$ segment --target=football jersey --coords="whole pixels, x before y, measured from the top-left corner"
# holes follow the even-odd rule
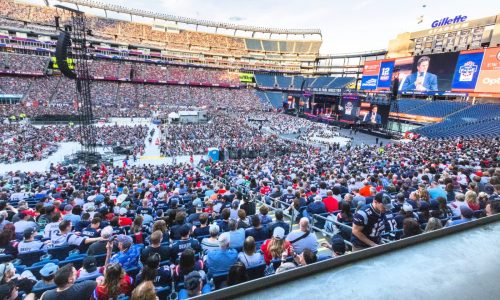
[[[18,247],[18,252],[20,253],[24,253],[33,251],[44,250],[47,248],[47,245],[44,243],[40,241],[39,241],[36,240],[27,242],[23,241],[19,242]]]
[[[371,204],[359,210],[353,217],[353,224],[363,227],[362,233],[369,239],[375,243],[379,244],[381,239],[380,235],[385,229],[385,218],[383,213],[379,213],[375,210]],[[351,238],[351,242],[356,246],[363,247],[369,247],[365,243],[360,240],[353,234]]]

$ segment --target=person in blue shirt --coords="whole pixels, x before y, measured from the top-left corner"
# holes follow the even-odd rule
[[[178,294],[178,299],[183,300],[200,295],[210,293],[212,286],[208,283],[204,284],[202,274],[200,274],[200,271],[192,271],[185,277],[184,284],[184,289],[181,289]]]
[[[310,214],[320,214],[325,213],[327,212],[325,204],[322,202],[322,198],[320,195],[316,195],[314,198],[314,202],[308,205],[307,208],[307,212]]]
[[[220,249],[215,250],[208,252],[206,257],[206,261],[208,269],[208,273],[213,275],[219,273],[223,273],[228,272],[231,266],[237,261],[238,257],[238,253],[236,250],[229,248],[230,240],[230,234],[226,232],[220,235],[218,241],[219,241]]]
[[[139,267],[139,262],[140,254],[139,245],[134,245],[131,237],[126,235],[120,235],[115,238],[117,239],[119,252],[111,256],[111,253],[113,248],[113,244],[110,240],[106,246],[107,251],[106,262],[106,266],[108,263],[119,263],[123,269],[128,269],[136,267]]]
[[[438,198],[439,197],[447,198],[447,193],[436,181],[432,181],[431,184],[431,185],[427,190],[429,194],[431,199],[434,200]]]
[[[63,220],[70,220],[74,228],[81,220],[81,211],[82,213],[81,207],[77,206],[73,207],[69,204],[64,207],[64,209],[67,213],[68,212],[65,216],[64,214]]]
[[[473,217],[474,213],[472,209],[471,209],[466,205],[460,207],[461,217],[460,219],[452,221],[449,221],[449,222],[446,227],[454,226],[457,225],[469,222],[475,219]]]

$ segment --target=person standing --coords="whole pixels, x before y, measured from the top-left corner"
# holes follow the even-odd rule
[[[364,208],[359,210],[353,217],[353,227],[351,240],[353,251],[357,251],[377,245],[380,243],[381,239],[380,235],[385,229],[385,220],[384,216],[385,210],[385,206],[383,202],[383,194],[381,193],[376,194],[372,203]]]

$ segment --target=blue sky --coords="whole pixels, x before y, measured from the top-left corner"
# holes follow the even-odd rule
[[[354,0],[348,1],[328,0],[245,0],[139,0],[129,1],[119,0],[99,0],[103,2],[181,16],[248,25],[284,28],[320,28],[323,35],[323,45],[320,52],[326,54],[365,51],[387,48],[389,40],[395,38],[398,33],[431,28],[432,21],[446,17],[454,17],[458,15],[466,15],[469,19],[473,19],[500,14],[500,0],[434,0],[430,1],[412,0]],[[417,26],[417,18],[421,15],[425,16],[423,22]],[[41,4],[43,0],[29,0]],[[53,6],[57,1],[49,0]]]

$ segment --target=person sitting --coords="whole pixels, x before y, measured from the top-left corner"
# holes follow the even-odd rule
[[[51,236],[51,241],[54,246],[63,246],[67,245],[71,246],[71,245],[79,247],[84,244],[87,245],[95,242],[101,240],[101,237],[92,238],[84,237],[79,236],[71,232],[72,225],[71,221],[67,220],[63,220],[59,225],[60,232],[56,233]]]
[[[320,245],[331,250],[332,252],[332,257],[337,257],[345,254],[346,250],[345,244],[343,238],[339,236],[333,236],[331,240],[331,244],[327,242],[324,242]]]
[[[26,228],[23,235],[24,237],[23,241],[19,242],[18,247],[18,253],[25,253],[33,251],[43,250],[47,250],[47,245],[50,241],[43,242],[36,240],[35,239],[36,232],[35,232],[34,228]]]
[[[237,227],[245,230],[250,227],[249,220],[247,217],[245,210],[241,209],[239,209],[238,212],[238,222],[237,225],[239,226]]]
[[[328,190],[327,193],[327,197],[325,197],[322,201],[325,205],[326,211],[329,213],[340,210],[339,209],[339,203],[338,199],[333,196],[333,194],[332,190]]]
[[[315,253],[309,249],[305,248],[302,253],[294,256],[294,261],[297,266],[304,266],[317,262],[317,257]]]
[[[181,239],[173,243],[170,249],[170,255],[171,263],[175,263],[177,259],[178,259],[180,255],[185,249],[189,248],[193,249],[197,253],[201,253],[202,249],[197,239],[190,238],[190,232],[191,228],[187,225],[185,225],[180,229]]]
[[[289,235],[288,234],[290,231],[290,225],[287,223],[283,221],[284,215],[282,210],[280,209],[279,209],[275,211],[275,215],[276,221],[273,222],[268,225],[270,235],[271,235],[275,228],[278,227],[282,227],[285,231],[285,235]]]
[[[170,257],[169,248],[166,246],[162,245],[163,238],[163,234],[162,232],[158,230],[159,231],[154,231],[151,235],[150,240],[151,244],[143,249],[141,255],[141,257],[148,257],[155,253],[157,253],[160,255],[161,261],[165,261],[169,259]]]
[[[268,209],[267,205],[262,205],[259,209],[259,217],[262,225],[266,225],[272,222],[272,218],[268,215],[269,211],[269,207]]]
[[[405,238],[417,235],[421,233],[422,232],[419,222],[412,218],[408,218],[403,221],[403,234],[401,237],[401,238]]]
[[[4,263],[0,264],[0,284],[11,283],[11,282],[15,283],[18,288],[25,293],[29,293],[34,285],[37,281],[35,276],[28,270],[23,271],[21,274],[16,274],[17,270],[13,264],[9,262],[10,263]]]
[[[142,260],[143,264],[143,267],[140,272],[136,275],[135,285],[137,285],[144,281],[153,281],[154,285],[160,287],[164,286],[168,286],[171,284],[172,278],[170,267],[168,265],[160,266],[160,254],[156,253],[151,253],[151,255]]]
[[[209,228],[210,237],[206,238],[204,238],[201,242],[201,246],[203,250],[204,254],[207,254],[208,252],[213,250],[220,249],[218,240],[219,232],[219,226],[216,224],[212,224]]]
[[[234,264],[237,260],[238,254],[236,250],[229,248],[230,241],[230,237],[229,233],[224,233],[219,236],[218,242],[219,240],[220,249],[214,250],[209,252],[206,256],[206,261],[208,269],[209,274],[213,275],[219,273],[224,273],[229,271],[230,266]]]
[[[318,242],[315,234],[311,232],[308,218],[305,217],[300,219],[299,224],[300,231],[295,232],[291,232],[286,238],[291,244],[295,253],[300,254],[303,250],[307,248],[313,251],[317,251],[318,246]]]
[[[33,286],[33,290],[37,290],[55,287],[54,278],[55,274],[58,270],[59,269],[57,265],[53,263],[47,263],[47,264],[43,266],[43,267],[39,272],[41,279]]]
[[[97,267],[97,262],[95,257],[93,256],[88,256],[83,259],[83,260],[81,269],[77,271],[77,278],[81,280],[82,279],[94,279],[101,275],[100,271]]]
[[[106,245],[113,234],[113,228],[110,226],[105,226],[100,232],[101,240],[91,244],[88,249],[86,254],[90,256],[104,254],[106,253]],[[117,249],[112,249],[117,251],[119,249],[115,248]]]
[[[460,207],[461,217],[460,219],[452,221],[450,220],[446,226],[447,227],[453,226],[461,224],[471,221],[475,219],[473,218],[474,214],[473,210],[466,205],[464,205]]]
[[[77,276],[77,272],[71,264],[67,264],[59,269],[55,274],[54,278],[54,282],[58,288],[47,291],[43,293],[40,299],[43,300],[56,300],[60,299],[83,300],[88,300],[91,296],[97,285],[95,281],[91,280],[83,281],[76,283]]]
[[[316,195],[314,198],[314,202],[310,203],[307,207],[307,212],[310,214],[323,214],[327,212],[325,204],[322,200],[322,199],[320,195]]]
[[[225,286],[229,287],[230,286],[236,285],[248,281],[248,276],[246,272],[246,266],[242,263],[238,261],[230,267],[226,282],[225,281]]]
[[[111,256],[111,252],[113,248],[113,244],[110,240],[106,246],[107,249],[106,264],[109,262],[112,263],[119,263],[125,270],[136,267],[139,267],[139,260],[140,254],[139,245],[133,245],[132,237],[124,235],[118,235],[116,239],[119,251],[119,252]]]
[[[158,296],[156,294],[155,288],[152,282],[150,281],[144,281],[136,287],[133,291],[131,296],[131,300],[159,300]]]
[[[253,215],[251,219],[252,221],[252,227],[246,229],[245,234],[246,237],[251,236],[256,240],[254,241],[262,241],[266,240],[269,236],[269,233],[266,228],[264,228],[261,224],[261,223],[260,219],[258,215]]]
[[[122,267],[119,263],[111,263],[104,268],[104,278],[101,277],[96,279],[97,285],[90,299],[95,300],[100,300],[117,299],[121,295],[131,296],[130,295],[133,289],[133,282],[131,277],[127,274],[125,272]]]
[[[243,251],[238,254],[238,260],[243,263],[246,267],[247,268],[262,264],[264,261],[262,254],[260,252],[256,252],[256,247],[254,237],[250,236],[245,239],[243,247]]]
[[[290,242],[285,239],[284,229],[280,227],[276,227],[273,232],[272,238],[265,241],[261,246],[261,251],[263,252],[265,263],[269,265],[272,259],[280,259],[285,252],[286,256],[290,256],[292,252],[292,248]]]
[[[205,277],[204,268],[204,262],[200,259],[196,259],[194,250],[190,248],[186,248],[180,256],[179,263],[172,269],[172,273],[175,282],[181,282],[185,280],[185,276],[189,274],[190,272],[195,271],[199,271]]]
[[[184,281],[184,289],[181,289],[178,294],[178,300],[185,300],[189,298],[204,294],[211,293],[211,284],[204,284],[203,277],[198,271],[193,271],[187,275]]]
[[[207,213],[203,213],[199,216],[199,220],[200,226],[198,227],[195,226],[195,228],[193,230],[192,236],[196,238],[196,237],[205,236],[211,234],[209,233],[208,218],[209,218]]]
[[[229,232],[230,236],[230,247],[233,248],[239,248],[243,247],[243,245],[245,238],[245,233],[244,229],[240,228],[237,227],[237,223],[235,219],[230,219],[228,223]]]

